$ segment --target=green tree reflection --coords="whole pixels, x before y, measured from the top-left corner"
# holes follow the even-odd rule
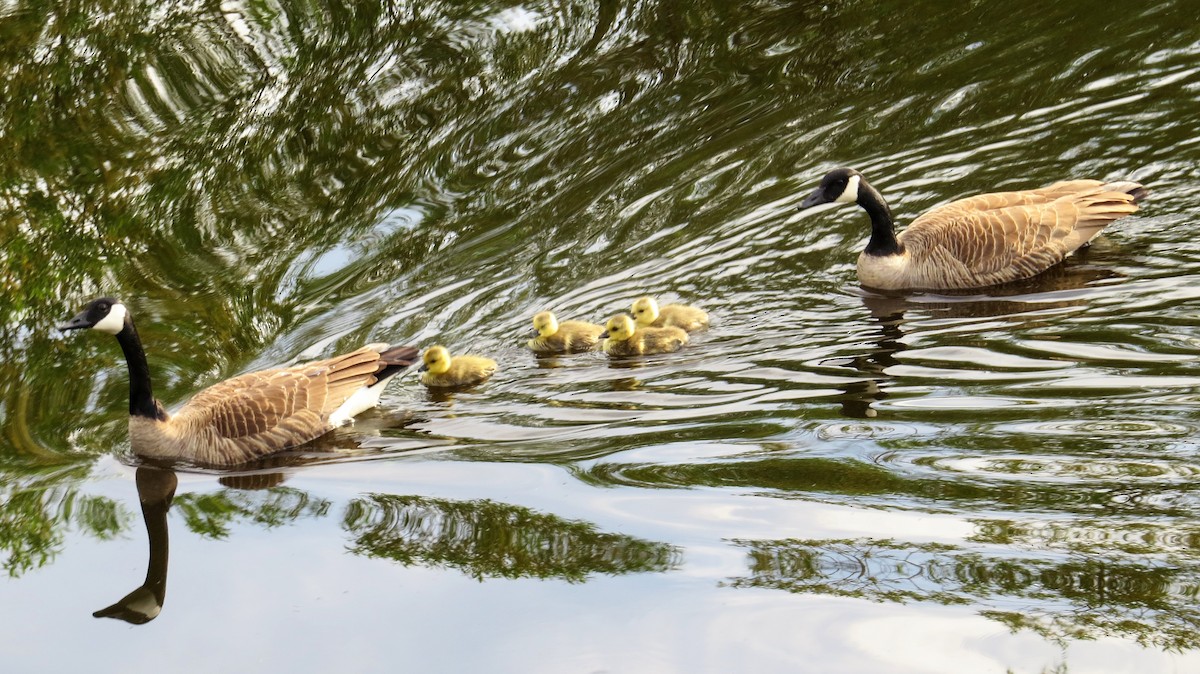
[[[350,550],[356,554],[389,559],[408,565],[416,564],[457,569],[474,578],[556,578],[579,583],[594,574],[618,574],[667,571],[678,565],[681,553],[673,546],[625,535],[600,532],[592,525],[489,500],[459,501],[419,497],[375,494],[352,502],[346,512],[344,526],[355,538]]]
[[[181,514],[188,529],[203,537],[213,539],[225,539],[231,534],[231,526],[238,522],[252,523],[269,529],[290,524],[304,518],[319,518],[327,516],[332,505],[329,500],[314,497],[302,490],[286,487],[274,487],[264,490],[224,489],[220,491],[207,493],[190,492],[176,497],[174,506]]]
[[[133,517],[120,503],[104,497],[81,494],[73,484],[86,473],[86,468],[76,465],[65,470],[47,471],[37,479],[7,481],[0,476],[0,568],[12,578],[52,562],[61,549],[67,527],[72,527],[100,539],[109,539],[117,535],[129,525]]]
[[[730,586],[778,589],[799,593],[817,593],[902,603],[920,601],[977,606],[984,616],[1003,622],[1014,629],[1030,629],[1045,637],[1059,641],[1108,637],[1130,638],[1148,646],[1180,650],[1200,647],[1200,569],[1161,557],[1156,559],[1093,556],[1070,553],[1039,557],[1028,554],[994,555],[950,545],[861,539],[832,540],[734,541],[749,551],[749,576],[729,580]]]
[[[891,501],[899,496],[937,508],[950,504],[968,510],[989,507],[1015,511],[1046,511],[1083,514],[1135,513],[1141,516],[1179,516],[1189,514],[1170,500],[1198,488],[1190,483],[1149,481],[1139,484],[1070,485],[1059,482],[1023,482],[1016,488],[1008,482],[969,481],[932,474],[905,475],[876,464],[854,459],[792,456],[785,457],[739,458],[709,463],[646,464],[597,463],[580,474],[580,478],[595,484],[682,488],[700,486],[759,490],[762,495],[784,498],[849,497],[860,503],[875,498]],[[1119,500],[1112,498],[1116,489],[1130,497]],[[1007,467],[1009,473],[1018,473],[1019,464]],[[1137,464],[1130,463],[1123,467],[1136,469]]]

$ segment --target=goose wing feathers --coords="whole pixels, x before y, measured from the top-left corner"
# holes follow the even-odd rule
[[[302,444],[330,430],[328,416],[361,388],[375,383],[375,374],[386,365],[372,346],[364,348],[333,358],[290,367],[260,371],[239,376],[217,384],[199,393],[171,419],[182,435],[193,437],[198,452],[205,445],[225,456],[221,463],[229,463],[229,457],[244,455],[248,458]]]
[[[1091,179],[1062,182],[1034,190],[985,194],[956,201],[931,211],[916,219],[898,238],[914,267],[936,272],[940,279],[921,279],[925,287],[968,287],[1001,283],[1031,276],[1052,266],[1089,240],[1110,223],[1136,211],[1135,195],[1121,191],[1123,184],[1108,185]]]

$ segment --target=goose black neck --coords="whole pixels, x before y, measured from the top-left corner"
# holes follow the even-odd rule
[[[890,209],[883,197],[874,187],[863,181],[860,185],[857,202],[870,216],[872,227],[871,237],[865,249],[867,255],[883,256],[900,254],[903,250],[896,237],[894,223]]]
[[[157,420],[165,420],[165,413],[153,396],[147,360],[135,327],[131,319],[126,317],[124,327],[116,336],[126,359],[130,380],[130,416],[140,416]]]

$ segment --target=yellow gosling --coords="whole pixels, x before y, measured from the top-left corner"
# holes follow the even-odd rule
[[[630,356],[666,353],[676,351],[689,341],[687,332],[675,327],[639,327],[629,315],[621,314],[608,319],[606,326],[606,332],[600,336],[602,340],[601,349],[610,356]]]
[[[432,346],[422,354],[423,365],[420,369],[420,382],[426,386],[434,388],[467,387],[476,385],[486,381],[495,371],[498,365],[491,359],[479,356],[463,355],[452,357],[444,346]]]
[[[647,296],[637,300],[632,304],[631,312],[639,327],[675,327],[690,333],[707,328],[709,324],[708,314],[699,308],[677,304],[670,304],[660,307],[654,299]]]
[[[582,321],[568,320],[560,323],[551,311],[543,311],[534,316],[532,322],[537,336],[527,342],[527,347],[537,353],[572,353],[592,350],[596,346],[600,334],[605,331],[603,326]]]

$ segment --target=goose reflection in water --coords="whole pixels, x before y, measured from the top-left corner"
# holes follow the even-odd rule
[[[135,481],[149,543],[149,554],[146,576],[142,584],[115,603],[92,613],[96,618],[113,618],[137,625],[148,623],[160,614],[165,600],[169,550],[168,514],[173,502],[178,482],[176,474],[172,469],[150,465],[143,465],[137,468]],[[263,461],[257,462],[258,471],[221,476],[218,481],[225,487],[241,491],[265,490],[279,486],[285,480],[285,473],[262,469],[281,463],[281,458],[271,462]]]
[[[1001,319],[1031,327],[1041,320],[1046,312],[1085,304],[1088,300],[1087,288],[1097,283],[1122,276],[1110,269],[1081,264],[1079,260],[1068,260],[1034,277],[986,289],[953,293],[876,294],[864,290],[860,300],[880,329],[874,340],[874,349],[857,356],[834,359],[829,363],[851,367],[865,377],[841,386],[843,393],[840,397],[843,415],[854,418],[874,418],[878,414],[873,404],[888,397],[885,383],[893,378],[890,369],[902,363],[896,355],[908,348],[905,337],[919,332],[904,327],[914,323],[913,313],[937,320]],[[1086,259],[1086,248],[1076,253],[1077,258]]]
[[[92,616],[115,618],[134,624],[144,624],[156,618],[161,611],[165,599],[168,561],[168,535],[167,514],[173,500],[178,481],[174,471],[147,466],[137,468],[135,480],[149,541],[149,558],[145,580],[140,586],[112,605],[94,612]]]

